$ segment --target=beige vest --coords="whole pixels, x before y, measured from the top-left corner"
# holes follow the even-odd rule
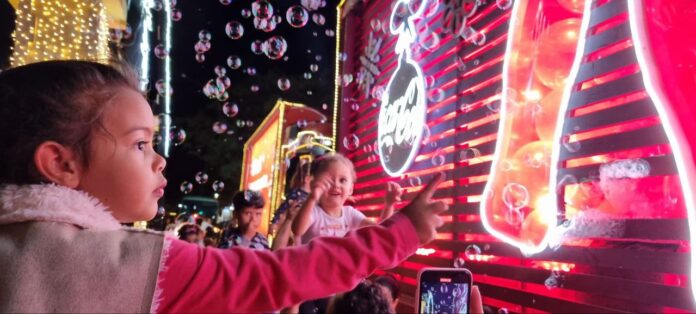
[[[79,312],[103,313],[107,312],[129,313],[154,311],[153,300],[163,248],[163,235],[159,233],[122,229],[105,208],[89,196],[56,186],[11,186],[0,188],[0,312],[29,312],[33,313],[50,312],[72,313]]]
[[[27,222],[1,226],[0,233],[0,312],[72,312],[117,312],[122,313],[147,312],[151,311],[163,240],[162,235],[131,231],[98,231],[82,230],[70,224],[46,222]]]

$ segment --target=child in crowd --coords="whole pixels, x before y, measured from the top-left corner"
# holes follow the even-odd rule
[[[233,196],[232,201],[234,208],[233,213],[238,226],[230,229],[224,237],[222,242],[219,248],[245,247],[255,249],[269,250],[268,240],[261,234],[257,232],[260,226],[265,202],[263,198],[258,192],[250,190],[237,191]]]
[[[389,275],[378,276],[378,277],[374,279],[375,284],[377,284],[386,294],[389,302],[393,311],[396,312],[397,304],[398,306],[400,290],[398,282],[393,276]]]
[[[367,219],[365,215],[353,207],[345,205],[347,199],[352,195],[354,184],[357,178],[352,162],[341,154],[334,153],[323,156],[315,160],[311,168],[312,181],[310,194],[297,215],[293,224],[293,231],[296,237],[301,237],[302,243],[307,243],[314,238],[325,236],[343,237],[350,230],[374,224],[371,220]],[[401,199],[401,189],[394,183],[390,182],[387,186],[388,190],[385,199],[385,207],[381,215],[381,220],[385,220],[393,214],[395,203]],[[310,312],[325,313],[328,302],[328,298],[307,301],[300,306],[300,312]]]
[[[311,172],[311,163],[305,162],[297,167],[290,181],[290,191],[286,194],[286,198],[281,204],[275,212],[271,221],[274,226],[278,227],[282,225],[286,217],[287,210],[291,205],[302,204],[306,199],[309,194],[311,179],[310,170]]]
[[[195,244],[202,245],[201,240],[201,236],[202,230],[198,225],[194,224],[184,224],[179,228],[178,233],[178,238],[186,242]]]
[[[297,167],[291,179],[291,188],[284,201],[275,212],[273,220],[275,236],[273,243],[274,250],[297,244],[297,240],[292,233],[292,224],[299,209],[306,199],[309,194],[311,178],[310,173],[311,167],[309,161]]]
[[[352,195],[354,184],[357,178],[352,162],[340,153],[331,153],[316,159],[312,165],[311,173],[312,177],[310,194],[302,206],[293,224],[294,235],[302,237],[302,243],[307,243],[312,239],[319,236],[336,236],[340,237],[346,234],[349,230],[374,224],[371,220],[367,219],[365,215],[353,207],[345,205],[347,199]],[[402,193],[400,187],[391,181],[387,187],[388,191],[385,200],[385,208],[382,212],[380,220],[385,220],[393,214],[395,203],[399,201]]]
[[[349,314],[360,313],[387,314],[396,313],[389,300],[388,294],[377,284],[365,280],[360,283],[351,291],[339,294],[332,297],[327,310],[327,314]]]
[[[308,245],[271,252],[263,250],[204,248],[155,232],[122,227],[120,223],[148,220],[155,216],[166,182],[162,173],[166,162],[152,148],[155,120],[150,107],[137,88],[137,80],[109,66],[85,61],[50,61],[21,66],[0,73],[0,190],[0,312],[252,312],[269,311],[352,288],[362,279],[377,269],[393,267],[415,252],[418,245],[431,241],[442,222],[438,214],[448,209],[445,203],[430,200],[443,175],[437,175],[410,204],[382,224],[352,231],[344,238],[315,239]]]

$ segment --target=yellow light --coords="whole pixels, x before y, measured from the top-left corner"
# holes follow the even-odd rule
[[[50,60],[86,60],[107,63],[109,59],[108,36],[108,27],[106,9],[102,1],[93,1],[85,2],[77,0],[51,1],[22,0],[18,6],[16,27],[12,35],[14,42],[12,49],[11,63],[13,67],[36,62]]]

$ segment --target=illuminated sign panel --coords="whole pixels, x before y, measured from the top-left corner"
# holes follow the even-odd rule
[[[378,150],[382,166],[385,172],[391,176],[398,176],[408,169],[419,149],[426,118],[426,110],[425,87],[421,67],[411,58],[410,45],[418,35],[413,20],[421,15],[427,5],[427,1],[423,1],[415,13],[411,14],[408,7],[408,1],[400,0],[395,6],[391,14],[389,28],[392,35],[398,36],[395,47],[395,51],[398,56],[398,65],[389,81],[385,94],[382,98],[378,123]]]
[[[245,184],[245,189],[249,189],[257,191],[263,196],[265,203],[262,221],[259,232],[263,234],[267,233],[268,223],[268,218],[270,214],[271,198],[274,171],[273,166],[275,159],[277,140],[278,119],[275,117],[273,122],[266,125],[262,133],[254,137],[255,142],[247,144],[251,146],[247,161],[244,184]]]
[[[466,1],[430,1],[430,8],[415,23],[420,38],[411,51],[427,82],[428,94],[439,89],[444,96],[427,104],[429,136],[401,176],[389,177],[377,155],[380,108],[374,106],[375,96],[343,83],[342,104],[355,111],[345,132],[360,138],[360,148],[346,153],[356,165],[355,207],[373,217],[380,211],[383,194],[374,187],[392,180],[405,188],[408,200],[434,172],[444,172],[449,179],[439,187],[437,197],[451,205],[434,246],[422,249],[395,270],[404,284],[414,284],[412,273],[423,267],[448,264],[469,269],[489,293],[484,303],[495,311],[528,312],[694,312],[696,266],[693,261],[696,213],[692,191],[696,180],[694,157],[696,126],[696,77],[694,73],[696,38],[690,34],[696,25],[696,2],[689,0],[533,0],[482,2],[464,23],[486,35],[483,43],[473,44],[444,26],[448,15],[455,19],[470,11]],[[374,76],[376,86],[387,86],[403,57],[392,49],[398,42],[387,27],[401,1],[375,1],[364,4],[352,25],[342,51],[359,51],[370,44],[357,38],[381,39],[384,47],[375,66],[390,74]],[[342,75],[356,72],[348,61]],[[347,57],[359,63],[358,55]]]

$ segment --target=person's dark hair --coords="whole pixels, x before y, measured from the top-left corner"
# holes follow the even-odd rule
[[[197,225],[193,224],[183,224],[178,231],[178,235],[179,239],[185,239],[187,235],[193,234],[197,234],[201,232],[201,228]]]
[[[234,207],[233,213],[236,215],[240,214],[242,209],[250,207],[257,208],[263,208],[265,204],[263,197],[258,192],[251,190],[243,190],[235,193],[232,198],[232,203]]]
[[[188,213],[182,213],[178,215],[175,220],[176,223],[187,223],[190,221],[191,215]]]
[[[302,187],[305,177],[306,176],[310,175],[311,167],[311,163],[307,162],[297,167],[296,168],[290,182],[290,187],[293,188],[297,188]]]
[[[351,291],[334,296],[331,301],[328,308],[327,313],[332,314],[374,313],[375,314],[386,314],[393,313],[390,303],[382,289],[377,284],[367,281],[363,281]]]
[[[90,141],[95,130],[100,129],[105,131],[102,122],[103,113],[112,99],[124,88],[138,90],[136,77],[125,67],[120,70],[110,66],[88,61],[46,61],[13,68],[0,73],[0,142],[3,146],[0,152],[0,184],[29,184],[45,182],[33,164],[35,149],[44,141],[54,141],[71,149],[77,156],[83,166],[87,167]]]
[[[315,177],[325,172],[331,164],[338,162],[343,164],[350,169],[352,177],[354,184],[357,179],[357,177],[353,163],[349,159],[343,155],[339,153],[329,153],[318,158],[313,161],[311,168],[311,175]]]
[[[394,300],[398,299],[400,292],[400,290],[398,282],[393,276],[389,275],[383,275],[385,276],[380,276],[376,278],[375,278],[374,282],[379,285],[383,286],[390,290],[391,296],[393,300]]]

